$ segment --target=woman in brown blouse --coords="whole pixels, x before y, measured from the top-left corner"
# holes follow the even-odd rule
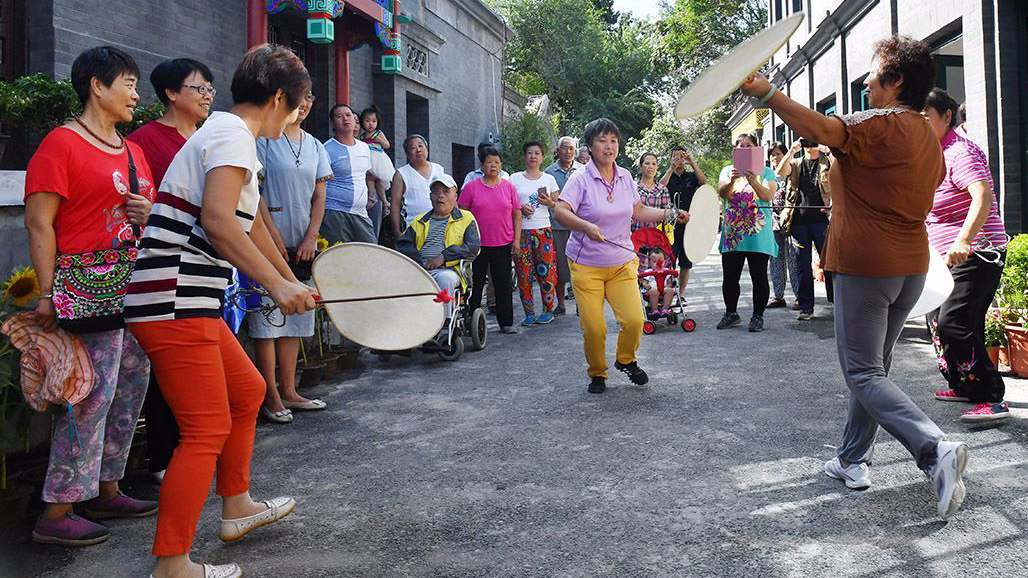
[[[879,425],[904,444],[920,468],[931,475],[938,499],[938,514],[945,519],[957,512],[966,492],[961,478],[969,455],[965,443],[946,441],[941,430],[888,376],[893,349],[908,316],[923,290],[929,261],[929,246],[924,222],[932,205],[934,192],[946,173],[943,156],[934,133],[920,112],[935,81],[936,71],[928,44],[904,37],[893,37],[877,42],[866,83],[872,109],[840,117],[826,117],[788,98],[758,72],[741,87],[743,92],[764,102],[802,137],[830,146],[837,161],[830,171],[833,193],[833,216],[826,241],[825,270],[835,272],[835,326],[839,361],[851,392],[848,418],[838,456],[825,464],[826,475],[844,481],[849,489],[869,488],[868,467]]]

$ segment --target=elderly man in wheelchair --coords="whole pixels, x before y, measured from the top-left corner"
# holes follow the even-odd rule
[[[456,359],[463,351],[462,335],[470,332],[475,350],[484,348],[486,330],[485,315],[481,310],[469,311],[466,304],[472,260],[478,255],[481,245],[478,225],[470,211],[457,208],[457,185],[451,176],[442,173],[430,182],[430,198],[432,209],[413,220],[404,233],[395,243],[396,250],[422,265],[435,280],[439,287],[453,297],[453,301],[446,303],[446,322],[436,342],[438,349],[427,343],[422,349],[436,351],[445,359]]]

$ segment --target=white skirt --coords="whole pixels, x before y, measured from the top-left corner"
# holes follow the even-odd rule
[[[371,166],[370,173],[385,184],[387,188],[391,182],[396,171],[392,162],[386,153],[382,151],[377,151],[373,150],[371,153]]]
[[[258,339],[271,339],[283,337],[309,337],[314,335],[315,329],[315,310],[308,311],[302,314],[284,316],[279,309],[274,308],[267,317],[261,313],[252,312],[247,314],[248,329],[250,337]],[[274,302],[268,297],[262,297],[262,305],[269,305],[274,306]]]

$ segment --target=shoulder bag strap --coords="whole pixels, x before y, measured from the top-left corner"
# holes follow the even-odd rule
[[[139,195],[139,186],[136,169],[128,142],[125,142],[128,159],[129,171],[129,181],[130,193],[134,195]],[[133,224],[132,225],[133,238],[134,244],[138,245],[138,242],[141,236],[141,230],[139,225]]]

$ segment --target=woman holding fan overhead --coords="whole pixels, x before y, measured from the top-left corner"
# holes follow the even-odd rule
[[[888,376],[893,350],[907,318],[922,293],[929,264],[929,244],[925,225],[937,188],[947,173],[938,137],[921,113],[937,75],[929,44],[895,36],[876,43],[866,84],[872,109],[848,115],[828,117],[790,99],[758,72],[742,85],[742,93],[760,100],[802,137],[829,146],[836,160],[828,174],[833,186],[833,217],[825,245],[825,270],[835,273],[835,331],[840,364],[851,393],[846,428],[835,458],[825,463],[825,473],[854,489],[869,488],[868,467],[879,426],[895,436],[912,455],[919,467],[933,479],[938,501],[938,514],[944,519],[953,515],[962,503],[965,491],[962,476],[969,454],[966,444],[946,440],[942,431]]]

